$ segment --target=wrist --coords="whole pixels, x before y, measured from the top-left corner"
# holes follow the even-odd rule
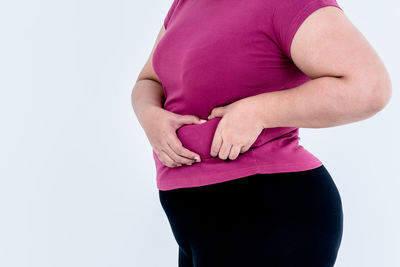
[[[266,114],[268,113],[267,110],[267,105],[263,102],[265,102],[265,94],[266,93],[253,96],[249,98],[249,106],[250,108],[253,112],[254,117],[255,117],[257,122],[261,125],[263,129],[268,128],[270,128],[267,118]]]
[[[149,105],[147,106],[142,108],[140,112],[138,117],[139,121],[142,126],[143,129],[145,130],[147,124],[152,121],[152,116],[155,116],[155,113],[160,112],[158,111],[163,110],[163,108],[155,105]]]

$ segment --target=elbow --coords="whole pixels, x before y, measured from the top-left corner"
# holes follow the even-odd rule
[[[384,109],[388,104],[391,98],[392,94],[392,86],[391,82],[390,77],[386,71],[380,75],[376,75],[376,78],[374,84],[373,82],[371,87],[372,87],[370,95],[369,104],[370,111],[371,110],[375,112],[378,112]]]

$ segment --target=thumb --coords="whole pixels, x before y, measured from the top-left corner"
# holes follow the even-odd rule
[[[180,126],[186,124],[200,124],[204,122],[203,120],[202,120],[198,117],[194,115],[183,115],[179,117],[178,124],[179,122]]]
[[[224,106],[222,107],[217,107],[212,110],[210,115],[208,117],[209,120],[216,117],[222,117],[225,113],[225,108]]]

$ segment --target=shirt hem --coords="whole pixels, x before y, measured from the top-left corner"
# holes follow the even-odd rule
[[[173,179],[173,185],[168,183],[157,180],[157,186],[160,191],[164,191],[182,188],[199,187],[223,182],[246,177],[251,175],[258,174],[280,173],[285,172],[292,172],[303,171],[313,169],[319,167],[324,164],[318,159],[312,161],[299,163],[273,164],[267,164],[254,166],[246,168],[239,168],[232,171],[213,172],[212,174],[209,173],[203,176],[199,177],[178,177]],[[179,184],[178,186],[177,181]]]

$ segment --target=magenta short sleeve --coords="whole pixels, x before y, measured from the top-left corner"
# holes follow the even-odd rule
[[[169,21],[171,17],[174,12],[175,8],[177,5],[179,1],[180,0],[173,0],[173,2],[170,7],[165,18],[164,19],[164,28],[167,29]]]
[[[272,25],[276,41],[281,48],[284,54],[292,60],[292,57],[290,53],[290,47],[294,36],[298,29],[308,16],[320,8],[327,6],[334,6],[344,11],[338,4],[335,0],[287,0],[285,1],[279,1],[275,6],[272,18]]]
[[[164,25],[167,30],[155,48],[152,61],[154,69],[161,83],[165,96],[163,107],[167,111],[181,115],[194,115],[207,121],[202,124],[184,124],[175,132],[184,147],[201,156],[201,162],[173,168],[164,165],[153,149],[153,156],[156,168],[158,190],[163,190],[208,185],[248,176],[257,173],[268,173],[302,171],[322,166],[322,161],[303,147],[299,141],[299,128],[286,125],[281,127],[265,128],[246,152],[241,154],[234,160],[224,160],[210,155],[212,141],[219,123],[219,118],[207,120],[209,114],[214,108],[231,104],[241,99],[259,94],[294,88],[310,80],[285,54],[289,55],[290,43],[296,30],[304,19],[316,9],[329,5],[337,6],[336,0],[242,0],[238,1],[228,0],[170,0],[172,4],[164,20]]]

